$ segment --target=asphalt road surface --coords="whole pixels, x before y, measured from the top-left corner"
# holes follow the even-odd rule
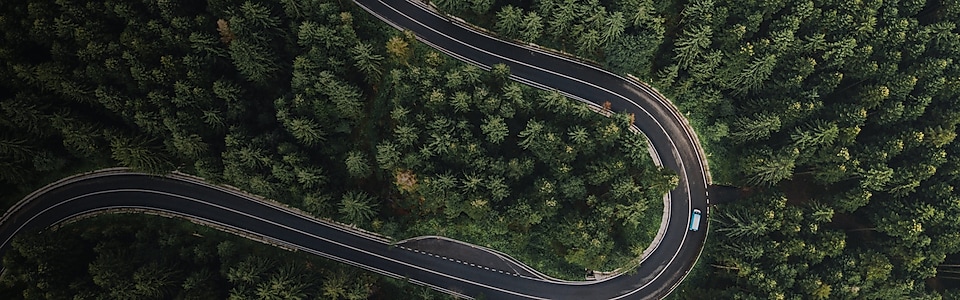
[[[294,211],[227,188],[209,185],[197,179],[178,175],[160,177],[119,170],[110,170],[68,178],[37,191],[16,205],[0,219],[0,255],[9,249],[12,238],[19,231],[48,227],[79,216],[96,212],[129,210],[154,212],[178,216],[279,245],[312,253],[390,276],[409,279],[445,292],[474,297],[481,295],[487,299],[656,299],[665,297],[680,283],[697,260],[706,237],[707,227],[709,176],[706,169],[706,161],[693,133],[680,113],[659,93],[648,87],[573,60],[486,36],[428,10],[421,4],[405,1],[355,0],[366,10],[395,27],[413,30],[420,40],[459,59],[484,67],[500,63],[510,66],[513,79],[542,89],[555,89],[571,97],[599,105],[609,100],[613,111],[626,111],[635,115],[636,124],[648,139],[662,165],[678,173],[680,185],[669,193],[669,221],[662,240],[631,275],[620,275],[597,281],[561,282],[528,277],[391,246],[386,239],[343,226],[303,216]],[[689,212],[697,207],[705,213],[699,232],[688,231]]]

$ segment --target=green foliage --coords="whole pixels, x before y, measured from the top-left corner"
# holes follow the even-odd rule
[[[667,16],[681,20],[668,30],[672,43],[662,47],[658,57],[660,80],[682,111],[690,110],[693,124],[701,124],[698,133],[724,133],[710,128],[729,128],[726,134],[706,138],[715,182],[743,186],[754,195],[735,203],[719,205],[713,212],[714,230],[704,259],[709,270],[695,279],[701,285],[682,294],[681,299],[710,293],[732,297],[844,299],[937,298],[940,287],[931,280],[946,256],[960,251],[955,243],[935,243],[958,226],[940,216],[955,213],[952,188],[960,183],[946,157],[956,153],[956,120],[942,118],[956,115],[958,90],[945,90],[941,84],[960,73],[954,64],[959,53],[949,49],[960,33],[947,12],[955,3],[912,1],[901,3],[870,1],[854,6],[825,1],[727,2],[700,0],[679,5],[676,13]]]
[[[523,24],[523,11],[515,6],[507,5],[502,8],[496,15],[498,19],[496,25],[497,32],[508,38],[518,38]]]
[[[751,117],[743,117],[736,119],[733,123],[733,130],[730,135],[738,141],[748,141],[757,140],[769,137],[771,133],[778,132],[781,127],[781,120],[779,116],[772,114],[761,114]]]
[[[232,10],[226,26],[226,31],[232,31],[235,38],[228,42],[229,53],[237,70],[247,79],[256,83],[264,84],[280,69],[272,46],[274,35],[273,31],[278,29],[281,22],[274,14],[271,8],[259,3],[247,1],[240,5],[239,9]],[[221,35],[224,35],[225,30],[221,30]]]
[[[701,27],[685,29],[675,43],[674,51],[676,53],[674,57],[679,67],[687,67],[700,58],[705,50],[709,48],[713,32],[711,27],[701,25]]]
[[[758,154],[754,155],[748,157],[742,161],[744,171],[750,176],[749,182],[755,184],[775,185],[783,180],[790,179],[793,175],[796,165],[795,163],[798,152],[774,154],[768,151],[762,151]]]
[[[94,218],[67,225],[55,231],[38,232],[32,235],[19,235],[14,239],[13,248],[4,257],[3,293],[17,297],[68,298],[76,296],[118,299],[217,299],[244,297],[263,299],[306,299],[325,296],[362,298],[377,297],[374,291],[381,289],[396,289],[409,286],[368,274],[307,254],[287,251],[183,221],[147,216],[113,215]],[[339,288],[340,292],[332,296],[327,290]]]
[[[382,74],[380,67],[381,62],[383,59],[383,55],[375,54],[371,45],[361,42],[348,50],[354,62],[354,66],[364,74],[367,78],[368,82],[377,82]]]
[[[12,0],[0,3],[4,33],[0,38],[0,173],[0,186],[29,188],[46,176],[57,176],[80,165],[123,166],[157,174],[177,170],[241,188],[319,216],[394,235],[398,238],[424,234],[446,235],[503,250],[555,276],[579,280],[584,267],[611,270],[628,264],[653,237],[662,214],[662,195],[676,184],[676,178],[651,165],[645,141],[627,130],[629,116],[618,114],[609,119],[556,92],[540,92],[508,80],[512,73],[506,65],[495,65],[490,73],[458,62],[418,43],[412,34],[395,32],[348,1],[164,1],[145,3],[107,0],[95,3]],[[114,243],[92,252],[86,261],[97,267],[82,285],[98,288],[63,294],[117,298],[308,298],[325,293],[330,297],[365,298],[379,289],[368,283],[357,283],[353,271],[303,278],[299,266],[245,262],[244,250],[226,243],[213,247],[153,247],[152,252],[193,253],[198,262],[180,266],[170,260],[137,260],[134,268],[116,262],[140,258]],[[504,13],[503,34],[585,54],[626,71],[654,68],[649,61],[665,33],[659,7],[651,1],[563,1],[504,12],[496,0],[435,1],[441,9],[475,15]],[[582,226],[567,226],[579,239],[570,242],[552,226],[583,219]],[[55,285],[67,290],[71,284],[64,279]],[[203,268],[221,260],[222,268]]]
[[[352,151],[347,154],[345,161],[347,171],[350,176],[354,178],[362,178],[366,177],[370,174],[371,170],[369,163],[367,159],[363,153],[358,151]]]
[[[493,144],[500,144],[509,134],[509,129],[504,120],[504,119],[498,116],[491,117],[487,117],[484,122],[481,126],[482,132],[486,135],[487,141]]]
[[[347,221],[353,224],[363,224],[370,220],[375,215],[376,209],[376,202],[372,197],[364,192],[356,192],[352,191],[343,195],[340,202],[339,210]]]
[[[403,236],[440,234],[499,249],[554,275],[577,279],[582,268],[611,269],[625,265],[635,257],[634,249],[646,247],[659,224],[653,224],[662,214],[662,195],[676,183],[673,178],[652,167],[646,141],[626,129],[630,117],[621,113],[608,118],[590,111],[586,106],[554,92],[536,92],[515,83],[503,83],[501,74],[509,74],[509,70],[479,75],[473,68],[454,65],[435,69],[412,63],[400,66],[401,72],[387,72],[381,87],[394,106],[389,115],[392,135],[377,144],[377,162],[386,173],[395,193],[381,197],[391,200],[392,209],[410,213],[394,217]],[[555,234],[550,225],[585,219],[577,235],[583,239],[571,240],[569,234]]]
[[[645,74],[649,72],[652,58],[665,34],[665,20],[661,13],[663,6],[648,0],[623,0],[609,1],[587,0],[539,0],[527,2],[507,4],[493,8],[499,10],[483,14],[477,10],[469,11],[466,2],[450,1],[434,1],[442,11],[459,16],[477,25],[492,29],[505,38],[522,40],[580,55],[585,58],[604,63],[614,70],[636,74]]]
[[[118,161],[121,165],[135,169],[155,173],[162,173],[169,170],[169,165],[164,159],[161,152],[157,151],[149,146],[150,141],[140,140],[134,140],[123,138],[115,138],[111,143],[112,156],[114,160]]]

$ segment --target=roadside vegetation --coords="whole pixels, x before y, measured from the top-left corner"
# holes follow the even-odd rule
[[[960,218],[960,141],[956,140],[960,111],[960,3],[953,1],[735,1],[701,0],[666,2],[619,0],[614,1],[540,0],[522,2],[432,0],[440,8],[504,35],[577,54],[622,72],[639,75],[667,94],[691,119],[708,152],[715,183],[740,187],[744,195],[735,202],[716,205],[711,211],[711,233],[698,269],[676,293],[675,299],[699,299],[703,297],[750,299],[946,299],[957,298]],[[631,56],[615,51],[638,38],[655,44],[640,42]]]
[[[413,63],[405,61],[386,75],[380,90],[380,107],[393,107],[388,116],[372,126],[393,129],[392,135],[388,133],[370,141],[367,150],[351,150],[346,158],[348,175],[360,181],[350,180],[373,192],[370,202],[382,203],[380,218],[375,215],[352,219],[341,202],[340,212],[348,214],[346,220],[398,238],[438,234],[501,250],[549,275],[582,281],[583,270],[615,270],[636,258],[651,242],[658,229],[663,210],[663,195],[676,184],[675,176],[664,173],[654,167],[644,136],[630,131],[631,115],[617,114],[607,117],[557,93],[537,91],[507,80],[508,70],[499,65],[487,73],[440,56],[431,50],[419,49],[412,56],[426,60]],[[350,170],[350,154],[367,158],[376,169],[362,174]]]
[[[653,219],[638,217],[655,211],[670,178],[650,166],[636,148],[646,146],[625,130],[629,116],[598,117],[574,102],[507,82],[503,70],[479,71],[421,47],[406,34],[391,31],[351,5],[330,1],[300,2],[99,2],[86,4],[4,1],[2,50],[0,170],[4,190],[30,189],[45,176],[83,165],[123,165],[156,172],[178,169],[235,185],[320,215],[399,237],[430,233],[447,235],[499,249],[547,249],[558,266],[532,265],[546,271],[612,266],[623,262],[614,255],[592,262],[599,250],[628,255],[646,240]],[[711,234],[699,266],[673,296],[681,299],[718,298],[933,299],[956,297],[960,242],[960,197],[953,187],[960,185],[960,142],[955,141],[960,114],[960,28],[960,6],[954,1],[745,1],[692,0],[687,2],[548,0],[518,2],[432,0],[440,8],[507,37],[532,42],[583,57],[621,73],[635,74],[667,94],[690,119],[708,152],[715,183],[741,187],[743,198],[711,208]],[[525,261],[538,261],[532,253],[510,253]],[[647,200],[622,202],[627,193]],[[612,139],[601,130],[608,127],[619,133]],[[586,147],[574,140],[585,135],[591,143]]]
[[[5,299],[308,299],[445,299],[450,297],[419,286],[370,273],[307,253],[278,251],[276,247],[240,238],[211,228],[177,220],[154,216],[122,214],[101,216],[72,223],[58,229],[20,235],[15,238],[14,247],[4,258],[5,275],[0,282],[0,295]]]
[[[419,44],[411,34],[392,30],[348,1],[104,1],[80,2],[15,0],[2,2],[0,49],[0,181],[6,208],[36,187],[77,171],[117,165],[159,174],[175,170],[198,175],[214,182],[229,184],[323,217],[402,239],[420,235],[442,235],[500,250],[554,277],[583,280],[584,269],[611,270],[630,264],[650,243],[660,224],[663,194],[674,186],[676,178],[653,165],[642,136],[629,131],[632,116],[614,113],[609,118],[557,93],[535,90],[507,80],[510,71],[501,65],[488,72],[459,62]],[[44,259],[58,254],[70,256],[74,248],[45,244],[57,239],[21,239],[22,249],[45,248]],[[113,236],[80,227],[70,227],[91,237],[77,243],[118,243]],[[10,274],[19,280],[6,287],[34,294],[32,273]],[[39,257],[10,272],[28,271],[45,266]],[[72,270],[78,278],[100,272],[80,263]],[[189,292],[178,283],[164,288],[163,297]],[[129,271],[142,267],[141,260],[117,262]],[[223,280],[210,293],[227,294]],[[70,286],[65,284],[41,287],[45,292]],[[171,256],[161,269],[180,264]],[[75,248],[93,257],[99,250]],[[136,235],[158,235],[150,229]]]

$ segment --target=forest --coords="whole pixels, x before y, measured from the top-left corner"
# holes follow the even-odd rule
[[[700,299],[705,295],[728,299],[958,299],[960,282],[960,195],[954,188],[960,186],[960,141],[956,140],[960,109],[960,2],[954,0],[854,1],[808,0],[739,1],[705,0],[675,1],[624,0],[432,1],[440,9],[509,38],[535,43],[579,56],[616,71],[637,75],[663,91],[691,120],[708,153],[715,183],[740,188],[741,199],[713,206],[709,239],[697,268],[672,297],[676,299]]]
[[[315,215],[401,239],[421,235],[441,235],[500,250],[551,276],[581,281],[585,270],[629,270],[657,232],[663,209],[663,195],[676,184],[676,176],[653,165],[644,137],[630,131],[632,117],[618,112],[599,113],[554,91],[540,91],[508,80],[510,69],[501,65],[486,71],[457,61],[417,42],[412,33],[393,30],[348,1],[319,0],[207,1],[165,0],[38,1],[14,0],[0,3],[0,113],[0,187],[4,209],[42,185],[78,172],[118,165],[157,175],[176,170],[240,188]],[[396,294],[379,292],[400,289],[416,298],[424,289],[302,255],[286,260],[286,252],[178,221],[132,216],[101,216],[54,230],[18,237],[3,262],[7,269],[0,294],[10,298],[61,298],[64,294],[117,299],[179,298],[364,299]],[[340,292],[326,290],[328,280],[343,286]],[[210,290],[196,290],[196,285],[210,283]],[[252,250],[230,250],[224,243]],[[237,272],[260,273],[255,278]]]
[[[503,66],[483,72],[421,46],[409,34],[390,30],[347,1],[94,1],[89,2],[12,0],[1,3],[0,44],[0,180],[5,208],[36,187],[78,171],[117,165],[158,173],[178,170],[236,186],[324,217],[400,238],[430,233],[449,236],[502,250],[554,276],[576,276],[582,268],[609,269],[623,265],[648,243],[659,222],[660,198],[675,179],[650,163],[643,139],[628,132],[629,116],[603,117],[572,100],[509,82]],[[726,1],[578,0],[430,0],[437,8],[508,38],[557,49],[620,73],[636,75],[665,93],[691,120],[708,154],[715,183],[739,188],[740,199],[712,206],[706,252],[673,299],[700,299],[704,295],[736,299],[960,299],[960,194],[960,141],[956,140],[960,111],[960,2],[955,0],[853,1],[815,0]],[[43,293],[107,293],[117,282],[98,277],[97,259],[134,247],[155,248],[156,239],[135,237],[170,233],[184,222],[142,231],[122,226],[131,220],[109,220],[117,233],[101,231],[96,219],[19,240],[20,274],[4,280],[4,295],[32,299]],[[213,241],[171,241],[176,248],[205,248],[185,257],[173,252],[133,260],[131,266],[110,266],[144,280],[140,293],[149,291],[149,280],[163,279],[162,298],[192,293],[185,283],[207,275],[223,296],[242,285],[251,293],[270,277],[236,284],[229,272],[273,257],[268,248],[247,260],[212,254]],[[312,278],[352,271],[303,257],[286,263],[292,270],[263,271],[279,278],[294,270]],[[56,277],[38,277],[57,256],[73,251],[88,263],[62,266],[83,280],[73,286]],[[54,243],[63,232],[88,232],[70,243],[87,246],[66,249]],[[385,289],[396,288],[377,276],[354,284]],[[202,236],[222,235],[209,229],[190,228]],[[249,243],[223,235],[218,242]],[[563,232],[545,233],[546,226],[558,226]],[[313,285],[302,290],[317,294],[323,288]],[[324,270],[303,271],[304,265]]]
[[[3,264],[8,273],[1,281],[0,296],[6,299],[304,299],[311,298],[334,299],[440,299],[447,298],[427,288],[377,275],[306,253],[279,251],[273,246],[235,237],[208,227],[161,217],[126,214],[100,216],[71,223],[53,231],[35,232],[20,238],[13,251],[4,256]]]

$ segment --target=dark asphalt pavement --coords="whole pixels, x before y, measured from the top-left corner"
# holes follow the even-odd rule
[[[696,261],[706,237],[707,221],[703,221],[699,232],[689,232],[686,227],[690,212],[695,207],[708,213],[706,162],[692,132],[669,102],[653,90],[630,82],[618,76],[568,60],[504,42],[473,32],[406,1],[392,0],[390,4],[377,0],[357,0],[358,4],[391,24],[414,31],[423,41],[459,58],[485,66],[501,63],[509,65],[514,79],[543,88],[555,88],[569,95],[597,103],[611,102],[613,111],[625,111],[635,114],[636,122],[655,149],[665,167],[677,172],[680,179],[679,186],[671,192],[670,222],[661,243],[644,261],[635,273],[593,282],[561,283],[492,271],[394,247],[384,241],[298,215],[292,211],[218,188],[178,179],[131,173],[109,173],[83,178],[45,192],[4,216],[0,228],[0,255],[8,249],[10,238],[22,228],[45,228],[79,214],[108,209],[133,208],[161,211],[272,239],[279,243],[395,277],[405,277],[440,289],[488,299],[540,298],[557,299],[653,299],[665,297],[683,278]]]
[[[705,159],[692,131],[669,101],[656,91],[602,70],[551,54],[538,51],[509,42],[505,42],[476,32],[425,9],[423,5],[407,1],[355,0],[362,7],[393,26],[411,30],[424,42],[454,56],[484,67],[500,63],[508,65],[515,79],[546,89],[556,89],[566,94],[601,105],[606,101],[611,102],[613,111],[634,113],[636,123],[654,147],[664,166],[679,175],[679,186],[671,192],[670,221],[662,242],[644,261],[634,276],[621,276],[594,284],[574,287],[530,284],[528,292],[548,298],[596,299],[616,298],[628,293],[630,298],[661,298],[666,296],[683,278],[696,261],[705,241],[708,224],[705,217],[699,232],[688,232],[687,227],[691,210],[697,207],[709,215],[707,190],[709,183]]]

